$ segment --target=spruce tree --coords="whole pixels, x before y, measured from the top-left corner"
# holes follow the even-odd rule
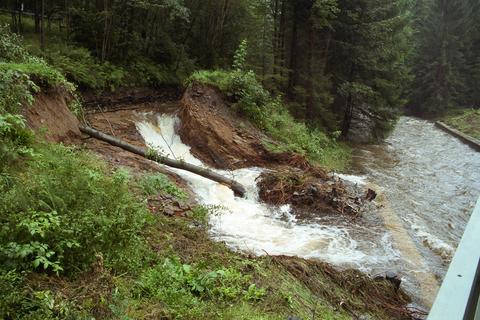
[[[380,138],[389,127],[390,120],[394,118],[396,109],[404,104],[402,97],[404,85],[409,79],[408,69],[405,62],[409,49],[407,26],[409,21],[408,10],[408,2],[401,0],[344,0],[339,2],[339,6],[342,10],[335,28],[337,32],[335,42],[335,66],[333,66],[337,81],[337,92],[336,107],[342,109],[345,115],[344,126],[344,134],[348,131],[351,111],[362,105],[367,106],[376,116],[376,135]]]
[[[422,114],[439,114],[450,108],[463,105],[466,101],[466,87],[465,74],[466,70],[465,57],[468,39],[468,22],[466,12],[466,3],[462,0],[434,0],[431,4],[429,14],[420,28],[418,36],[419,45],[414,68],[415,79],[412,92],[411,103],[415,112]]]

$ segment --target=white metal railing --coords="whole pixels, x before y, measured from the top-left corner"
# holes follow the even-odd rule
[[[480,294],[480,198],[467,225],[463,236],[457,249],[430,313],[427,320],[480,320],[480,302],[479,298]]]

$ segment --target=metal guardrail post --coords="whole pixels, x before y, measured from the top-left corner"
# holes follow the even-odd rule
[[[453,259],[428,317],[428,320],[480,320],[480,216],[480,198],[467,225],[463,236],[459,244]]]

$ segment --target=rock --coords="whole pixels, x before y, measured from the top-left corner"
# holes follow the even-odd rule
[[[368,189],[366,194],[365,196],[365,200],[368,201],[372,201],[377,197],[377,193],[373,190],[372,189]]]
[[[376,139],[375,132],[375,120],[376,116],[372,113],[367,105],[363,105],[361,106],[357,106],[353,108],[349,126],[348,131],[343,133],[344,137],[349,141],[356,143],[368,143]]]
[[[398,291],[400,287],[402,281],[400,276],[396,273],[391,271],[388,271],[383,274],[378,275],[374,277],[375,280],[379,280],[382,281],[382,280],[390,282],[394,287],[396,291],[397,290]]]

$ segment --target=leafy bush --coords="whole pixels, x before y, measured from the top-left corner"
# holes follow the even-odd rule
[[[30,58],[29,54],[21,44],[21,37],[16,34],[11,32],[9,25],[0,25],[0,61],[17,62],[24,62]]]
[[[22,46],[21,39],[18,35],[12,33],[7,26],[0,26],[0,75],[2,75],[0,79],[0,86],[4,86],[7,80],[12,78],[16,86],[20,79],[27,83],[27,80],[21,79],[24,74],[31,78],[38,85],[51,87],[62,86],[71,91],[74,90],[73,86],[66,81],[62,74],[50,66],[41,58],[32,55]],[[23,75],[21,77],[16,75]],[[20,100],[18,102],[24,102]]]
[[[138,58],[130,64],[128,68],[130,81],[138,85],[148,86],[171,85],[176,85],[181,83],[176,71],[164,65],[159,65],[148,59],[144,58]]]
[[[97,62],[88,49],[66,45],[56,45],[48,49],[45,53],[39,52],[35,54],[41,55],[43,54],[46,60],[69,79],[83,88],[87,88],[97,90],[108,90],[113,91],[117,88],[123,85],[127,72],[123,69],[107,62],[102,64]]]
[[[39,59],[39,60],[31,62],[25,63],[0,63],[0,74],[3,73],[13,72],[14,74],[27,75],[36,85],[44,87],[63,87],[70,91],[74,91],[74,87],[68,82],[62,74]]]
[[[92,263],[96,253],[101,253],[105,258],[106,263],[117,266],[117,270],[126,269],[141,263],[141,250],[143,243],[139,234],[149,216],[145,206],[132,196],[128,188],[128,178],[122,173],[108,174],[106,167],[93,156],[61,145],[45,145],[38,148],[32,158],[21,172],[13,172],[13,183],[1,185],[2,195],[0,202],[0,218],[2,227],[0,231],[0,265],[8,269],[14,268],[27,270],[38,269],[57,272],[83,269]]]
[[[33,101],[33,97],[32,92],[38,91],[38,88],[33,81],[31,81],[29,76],[20,72],[6,68],[6,69],[0,72],[0,115],[7,112],[12,113],[18,113],[23,105],[30,105]],[[0,69],[3,64],[0,62]]]

